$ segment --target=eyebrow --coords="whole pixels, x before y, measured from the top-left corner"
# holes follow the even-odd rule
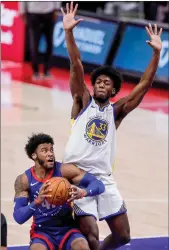
[[[42,147],[41,150],[44,149],[46,149],[46,147]]]
[[[110,82],[112,80],[108,79],[103,79],[100,78],[96,80],[103,80],[105,83],[105,81]]]
[[[41,148],[42,151],[42,149],[46,149],[48,148],[44,146],[44,147]],[[52,149],[53,149],[53,147],[49,148]]]

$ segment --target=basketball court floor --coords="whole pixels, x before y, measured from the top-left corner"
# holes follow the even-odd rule
[[[134,241],[125,248],[120,249],[145,250],[162,250],[167,249],[168,221],[168,93],[164,91],[151,89],[141,105],[126,118],[118,129],[117,138],[117,148],[115,168],[114,174],[120,190],[127,204],[132,238],[140,238],[143,240]],[[17,225],[12,217],[13,210],[14,182],[17,176],[33,165],[32,161],[28,159],[24,151],[24,146],[27,141],[27,137],[34,133],[42,132],[50,134],[55,140],[55,152],[57,160],[62,160],[65,145],[68,139],[70,128],[70,113],[72,102],[68,84],[69,71],[58,69],[52,69],[53,80],[47,81],[40,81],[35,84],[31,79],[31,70],[29,64],[21,64],[9,62],[2,62],[1,81],[1,211],[6,215],[8,222],[8,244],[11,246],[26,246],[29,242],[29,232],[31,220],[23,225]],[[99,222],[100,236],[101,240],[109,234],[109,230],[105,222]],[[134,85],[130,84],[124,83],[121,93],[114,100],[114,101],[129,93]],[[89,85],[89,76],[85,75],[85,80]]]

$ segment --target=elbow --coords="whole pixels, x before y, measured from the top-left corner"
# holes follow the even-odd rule
[[[16,222],[21,225],[26,221],[23,221],[19,214],[19,213],[14,212],[13,215],[13,217],[15,221]]]
[[[103,193],[105,190],[105,186],[102,181],[99,181],[99,195]]]

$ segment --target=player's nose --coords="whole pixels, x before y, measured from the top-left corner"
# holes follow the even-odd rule
[[[54,156],[54,152],[48,151],[48,157],[53,157]]]
[[[102,82],[104,81],[100,82],[99,87],[103,88],[104,86],[104,82]]]

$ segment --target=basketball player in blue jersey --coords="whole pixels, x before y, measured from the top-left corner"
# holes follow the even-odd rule
[[[40,133],[41,134],[34,134],[29,140],[25,148],[27,155],[35,162],[35,166],[29,169],[24,173],[17,177],[15,183],[15,197],[14,201],[15,203],[13,216],[17,223],[22,224],[33,216],[33,222],[30,233],[31,240],[30,245],[30,250],[90,250],[87,240],[85,238],[78,229],[78,225],[72,215],[72,208],[69,202],[60,206],[51,205],[45,198],[51,196],[47,192],[46,188],[50,189],[50,183],[49,179],[55,176],[63,177],[67,179],[72,183],[79,186],[79,187],[72,185],[73,190],[71,191],[71,195],[69,201],[73,199],[79,199],[85,196],[93,196],[101,194],[105,189],[104,184],[93,176],[78,168],[71,164],[62,164],[58,162],[55,162],[55,157],[53,147],[54,143],[52,138],[48,135]]]
[[[120,73],[108,66],[103,66],[92,72],[91,79],[94,94],[92,98],[84,81],[84,72],[78,48],[77,48],[73,34],[73,29],[83,19],[75,20],[75,17],[78,5],[73,8],[73,2],[70,4],[66,3],[66,10],[61,9],[63,16],[63,27],[65,31],[65,37],[69,56],[71,64],[70,71],[70,88],[73,99],[72,118],[72,125],[71,134],[67,143],[64,156],[64,163],[73,163],[80,168],[95,175],[100,180],[105,184],[105,192],[96,197],[87,197],[75,202],[81,210],[80,224],[81,231],[87,236],[91,249],[95,250],[99,249],[98,232],[97,224],[95,218],[106,221],[112,233],[105,239],[101,247],[101,250],[115,249],[129,242],[130,240],[130,231],[128,219],[124,202],[119,192],[112,173],[112,165],[114,164],[115,156],[116,130],[124,118],[139,105],[149,88],[150,88],[158,66],[162,44],[160,37],[162,32],[162,28],[158,31],[156,23],[153,29],[150,23],[146,30],[151,40],[146,42],[152,47],[153,53],[151,61],[137,86],[133,89],[129,95],[121,99],[112,105],[109,100],[117,94],[121,88],[122,80]]]

